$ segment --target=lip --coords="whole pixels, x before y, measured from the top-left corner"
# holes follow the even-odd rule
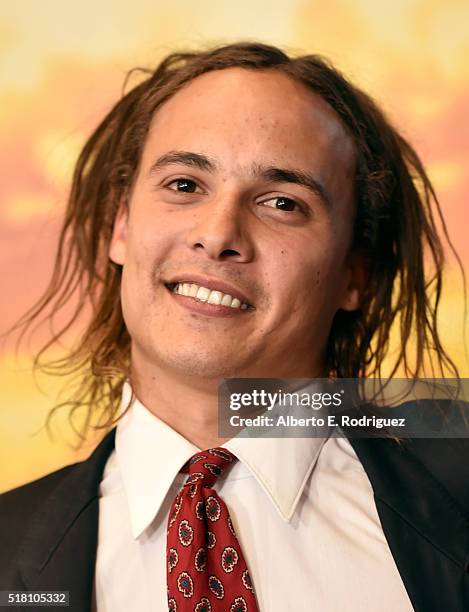
[[[212,277],[206,277],[201,275],[189,273],[181,273],[171,279],[164,280],[165,285],[174,285],[178,283],[193,283],[211,290],[217,290],[230,295],[234,298],[238,298],[242,303],[246,303],[251,309],[254,308],[249,297],[238,288],[227,282],[221,279],[217,279]]]

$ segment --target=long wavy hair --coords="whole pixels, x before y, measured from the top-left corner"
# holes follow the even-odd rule
[[[123,96],[101,122],[84,146],[76,164],[53,272],[49,285],[41,299],[18,323],[24,333],[35,321],[44,317],[52,319],[69,303],[74,304],[73,311],[35,358],[35,365],[49,372],[76,376],[78,384],[65,403],[71,407],[71,416],[80,405],[87,408],[84,430],[93,422],[108,427],[118,416],[123,382],[130,377],[130,338],[123,319],[120,300],[121,268],[109,260],[108,254],[114,220],[120,203],[132,187],[151,121],[156,110],[190,81],[207,72],[234,67],[256,70],[281,72],[312,90],[332,107],[353,139],[357,155],[355,183],[356,211],[352,248],[365,249],[370,261],[369,276],[360,309],[353,312],[338,311],[333,322],[327,349],[327,372],[333,377],[382,377],[384,359],[388,357],[389,379],[399,372],[414,380],[430,364],[431,372],[458,378],[457,368],[443,347],[437,324],[444,259],[443,244],[447,243],[454,253],[435,192],[419,157],[412,147],[398,132],[370,97],[351,83],[323,57],[316,55],[291,57],[277,47],[248,42],[222,46],[206,51],[169,54],[154,70],[136,69],[142,80]],[[86,312],[87,324],[73,348],[62,359],[47,360],[48,351],[71,329]],[[397,351],[389,363],[391,328],[397,335]]]

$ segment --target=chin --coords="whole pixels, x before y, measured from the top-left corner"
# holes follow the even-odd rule
[[[159,361],[164,363],[166,367],[178,371],[183,374],[200,378],[215,379],[236,377],[238,372],[243,369],[243,359],[235,358],[231,352],[221,351],[215,351],[212,346],[210,350],[204,351],[202,348],[197,350],[181,350],[164,355],[159,354]]]

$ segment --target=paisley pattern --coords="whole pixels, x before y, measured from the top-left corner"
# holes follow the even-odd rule
[[[207,498],[205,505],[205,510],[207,517],[210,521],[216,521],[220,518],[221,512],[221,506],[220,504],[215,496],[211,496]]]
[[[196,505],[196,516],[199,520],[203,521],[204,519],[204,511],[205,505],[203,501],[199,501]]]
[[[170,548],[168,552],[168,570],[170,574],[175,567],[176,567],[178,560],[178,554],[175,548]]]
[[[190,525],[187,520],[184,520],[179,523],[179,527],[178,531],[180,543],[184,546],[189,546],[193,540],[194,531]]]
[[[248,608],[245,599],[242,597],[237,597],[234,601],[230,608],[230,612],[247,612]]]
[[[228,573],[232,572],[234,568],[238,561],[238,554],[236,550],[232,547],[225,547],[225,549],[223,550],[221,562],[223,570]]]
[[[213,463],[205,462],[203,465],[206,469],[210,471],[213,475],[217,476],[221,475],[221,474],[223,470],[217,464]]]
[[[225,449],[219,448],[215,448],[213,449],[209,449],[208,452],[210,454],[216,456],[225,460],[228,462],[232,462],[235,458],[230,452]]]
[[[216,544],[216,538],[215,534],[211,531],[207,531],[206,538],[207,547],[210,549],[213,549]]]
[[[212,448],[195,455],[185,464],[189,471],[185,484],[174,500],[168,518],[167,566],[168,612],[258,612],[256,598],[245,560],[235,533],[227,507],[213,487],[218,478],[237,458],[226,449]]]
[[[236,538],[236,534],[233,527],[232,522],[230,517],[229,516],[227,522],[230,530],[234,537],[235,536]]]
[[[200,548],[195,555],[195,567],[197,571],[201,572],[205,570],[206,566],[206,552],[205,548]]]
[[[224,595],[225,595],[223,583],[216,577],[216,576],[212,575],[209,577],[208,584],[210,589],[215,596],[219,599],[223,599]]]
[[[247,569],[243,572],[242,577],[242,582],[246,589],[250,590],[250,591],[254,592],[254,591],[251,579],[248,571]]]
[[[194,456],[189,460],[189,465],[193,465],[195,463],[204,459],[207,459],[207,456],[202,454],[198,454]]]
[[[170,512],[169,518],[168,531],[170,527],[171,528],[175,521],[179,513],[180,509],[182,505],[182,495],[178,494],[173,504],[172,508]]]
[[[205,597],[203,597],[198,604],[197,603],[194,609],[194,612],[211,612],[212,608],[209,599]]]
[[[169,612],[176,612],[177,610],[177,605],[175,600],[173,599],[175,598],[170,598],[168,601],[168,606]]]
[[[178,590],[185,596],[183,597],[189,598],[193,596],[193,581],[190,575],[186,572],[182,572],[177,578],[177,582]]]

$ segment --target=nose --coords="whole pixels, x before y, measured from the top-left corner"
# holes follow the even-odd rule
[[[210,259],[221,261],[247,262],[253,259],[254,248],[249,229],[249,212],[240,197],[232,196],[219,197],[210,202],[205,203],[195,212],[195,221],[187,237],[189,247],[203,253]]]

